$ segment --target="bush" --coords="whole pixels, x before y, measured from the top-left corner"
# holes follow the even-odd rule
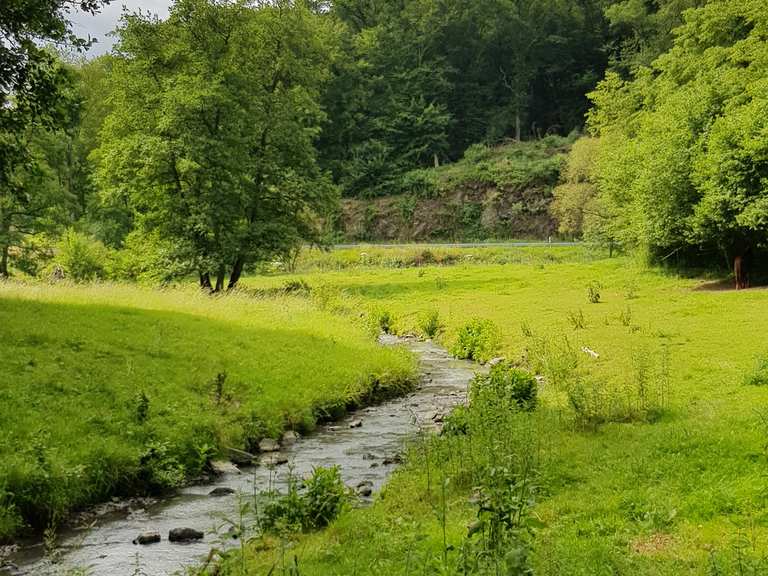
[[[265,506],[261,520],[262,529],[267,532],[286,531],[290,532],[311,530],[325,527],[337,517],[350,497],[350,490],[344,485],[338,465],[330,468],[315,467],[311,476],[301,484],[291,477],[289,484],[288,491],[285,495],[273,494],[273,499]]]
[[[47,268],[54,255],[54,243],[45,233],[27,237],[17,253],[13,255],[12,261],[15,268],[30,276],[38,276],[41,272]]]
[[[117,254],[118,258],[115,274],[121,278],[154,284],[166,284],[177,278],[183,277],[191,273],[192,269],[184,263],[186,259],[183,254],[181,248],[161,236],[157,232],[147,233],[136,229],[127,236],[122,250]]]
[[[450,436],[465,435],[469,433],[470,427],[470,410],[465,406],[459,405],[450,412],[445,418],[443,423],[442,434],[444,436]]]
[[[493,322],[489,320],[474,319],[462,327],[459,331],[456,342],[450,352],[458,358],[467,359],[483,362],[491,359],[496,352],[501,342],[501,333],[497,325]]]
[[[55,250],[56,254],[52,264],[61,268],[66,278],[79,282],[86,282],[109,277],[114,265],[114,255],[101,243],[71,228],[66,231],[61,239],[56,245]]]
[[[396,192],[402,194],[407,194],[417,198],[432,198],[436,196],[438,192],[437,178],[434,171],[418,169],[404,173],[399,179]]]
[[[470,391],[470,401],[473,405],[478,403],[485,407],[491,405],[500,407],[505,410],[516,409],[527,411],[531,411],[537,407],[538,385],[534,376],[529,372],[518,368],[508,362],[503,362],[492,367],[489,375],[479,375],[473,381]]]
[[[184,483],[186,477],[184,467],[174,455],[170,446],[164,442],[150,442],[140,460],[141,472],[145,484],[150,490],[160,492],[181,487]]]

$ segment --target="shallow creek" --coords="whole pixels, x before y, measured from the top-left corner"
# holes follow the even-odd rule
[[[89,576],[131,576],[138,574],[161,576],[180,573],[184,567],[199,563],[213,547],[221,547],[221,539],[213,530],[222,525],[222,517],[236,518],[238,507],[238,494],[212,498],[209,494],[214,488],[228,488],[245,495],[285,486],[290,473],[301,478],[315,467],[339,465],[345,482],[352,488],[366,482],[372,485],[374,493],[380,489],[397,465],[396,455],[402,451],[406,442],[422,430],[435,428],[440,415],[448,413],[452,407],[465,401],[467,386],[479,366],[468,362],[455,360],[444,350],[433,343],[382,336],[383,345],[403,345],[416,354],[420,361],[421,381],[417,389],[407,396],[356,411],[340,421],[322,426],[314,433],[282,448],[277,455],[289,462],[278,466],[266,465],[244,468],[238,473],[235,469],[218,477],[212,484],[187,487],[173,497],[145,506],[135,504],[123,511],[100,516],[91,527],[65,530],[59,537],[56,565],[43,558],[43,544],[22,547],[11,559],[17,566],[0,574],[48,575],[61,574],[75,567],[84,569]],[[169,530],[187,526],[205,532],[204,540],[183,544],[168,542]],[[163,538],[160,543],[142,546],[131,543],[139,533],[158,530]],[[276,455],[262,455],[262,461],[273,459]],[[351,428],[360,421],[363,426]]]

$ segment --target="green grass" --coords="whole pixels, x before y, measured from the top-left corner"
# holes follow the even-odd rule
[[[745,385],[768,352],[768,290],[733,291],[698,290],[705,281],[642,268],[627,258],[573,261],[439,266],[402,269],[360,269],[300,275],[316,291],[343,290],[351,300],[389,312],[397,332],[418,332],[424,314],[437,311],[446,328],[440,339],[450,348],[463,325],[474,319],[490,319],[502,329],[502,340],[497,352],[515,360],[535,356],[545,341],[555,348],[567,338],[578,359],[582,379],[591,391],[605,391],[605,398],[619,403],[616,412],[599,403],[592,408],[610,418],[580,420],[568,400],[567,390],[556,382],[546,382],[531,425],[537,435],[537,498],[530,514],[542,522],[535,529],[528,561],[536,574],[598,575],[759,574],[768,569],[763,559],[768,552],[766,387]],[[508,453],[508,448],[480,442],[470,436],[458,442],[473,443],[472,450],[455,444],[437,449],[452,453],[437,463],[416,451],[370,510],[349,511],[327,531],[298,537],[287,552],[279,542],[256,543],[248,560],[255,573],[267,573],[270,566],[297,558],[303,574],[455,574],[460,551],[466,544],[466,525],[477,512],[469,500],[474,482],[466,480],[468,453]],[[427,482],[441,476],[451,479],[446,508],[450,571],[443,568],[442,529],[435,492]],[[651,410],[639,410],[639,381],[657,392],[663,379],[665,395]],[[256,288],[280,286],[289,276],[250,278],[247,285]],[[600,283],[600,303],[590,303],[588,286]],[[582,346],[598,352],[597,360],[580,351]],[[583,327],[575,327],[569,317],[583,317]]]
[[[413,361],[398,350],[380,348],[365,327],[313,308],[305,298],[285,296],[258,299],[240,296],[215,299],[191,290],[158,291],[115,285],[76,287],[0,283],[0,475],[0,540],[11,538],[27,524],[39,529],[59,520],[72,509],[113,496],[171,488],[201,472],[207,460],[226,446],[252,449],[262,436],[277,436],[285,426],[304,431],[311,429],[317,418],[365,400],[378,383],[380,392],[393,393],[407,389],[413,378]]]
[[[378,269],[421,268],[432,266],[448,266],[465,264],[517,264],[540,265],[567,262],[590,262],[600,258],[600,253],[585,246],[570,247],[566,246],[505,247],[501,246],[455,247],[426,244],[394,245],[390,246],[361,244],[353,247],[332,249],[326,251],[312,248],[302,250],[291,264],[276,262],[265,266],[265,272],[271,274],[282,274],[288,269],[295,273],[307,273],[341,271],[352,269],[363,271]],[[286,281],[285,277],[277,276],[277,284],[259,280],[259,286],[269,285],[277,286]]]

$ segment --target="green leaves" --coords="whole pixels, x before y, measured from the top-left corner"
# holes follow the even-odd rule
[[[665,256],[673,251],[687,253],[720,251],[732,256],[740,255],[768,240],[768,219],[763,216],[768,205],[768,90],[765,79],[768,68],[768,44],[764,38],[768,20],[756,1],[719,0],[686,14],[686,24],[678,30],[674,46],[632,82],[622,82],[617,75],[609,75],[591,97],[596,107],[590,114],[590,126],[602,139],[596,167],[601,199],[616,207],[625,244],[645,247],[651,255]]]
[[[201,275],[216,274],[216,290],[221,289],[227,273],[233,288],[245,266],[287,252],[299,243],[319,238],[318,215],[332,207],[336,193],[316,164],[315,142],[324,116],[318,102],[320,91],[327,79],[336,39],[326,21],[300,4],[284,1],[251,9],[242,4],[213,4],[203,0],[179,0],[164,23],[135,13],[125,18],[112,78],[114,108],[106,122],[100,156],[100,180],[107,194],[124,198],[132,209],[140,231],[155,231],[174,241],[191,266],[198,268]]]

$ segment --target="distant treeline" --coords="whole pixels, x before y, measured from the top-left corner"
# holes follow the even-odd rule
[[[129,250],[119,267],[129,277],[199,273],[201,285],[216,290],[235,285],[246,266],[291,252],[298,244],[329,239],[340,195],[363,198],[399,193],[414,169],[454,162],[473,144],[495,145],[510,139],[527,140],[584,130],[592,91],[599,86],[588,129],[595,135],[608,134],[611,123],[631,133],[642,94],[619,86],[649,85],[660,72],[650,65],[674,47],[675,29],[705,0],[367,0],[243,2],[176,0],[165,22],[141,13],[127,13],[120,24],[114,52],[87,62],[45,53],[26,39],[66,39],[65,0],[51,0],[54,25],[33,26],[42,13],[22,10],[3,15],[3,34],[17,41],[18,54],[0,54],[3,71],[0,120],[0,276],[13,269],[36,273],[47,270],[65,245],[53,246],[67,228],[100,244],[80,251]],[[743,35],[749,17],[726,23],[721,35]],[[629,246],[628,231],[638,228],[615,221],[623,237],[609,239]],[[747,13],[749,3],[713,2]],[[575,227],[564,226],[568,234],[582,234],[580,215]],[[89,244],[69,231],[69,245]],[[626,117],[611,111],[627,100]],[[605,239],[603,229],[590,236]],[[85,4],[98,10],[99,0]]]

